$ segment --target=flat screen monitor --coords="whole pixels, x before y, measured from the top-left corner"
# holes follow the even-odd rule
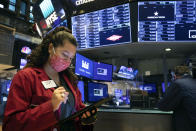
[[[105,84],[90,82],[88,84],[88,101],[91,102],[95,102],[107,97],[108,97],[108,86]]]
[[[93,61],[77,53],[76,56],[75,72],[78,76],[79,75],[89,78],[93,78]]]
[[[138,72],[139,71],[130,67],[121,66],[118,72],[117,76],[121,78],[129,79],[133,80],[136,76]]]
[[[67,23],[68,25],[67,20],[64,20],[50,30],[45,34],[47,34],[51,32],[57,27],[61,26],[68,27]]]
[[[27,63],[27,59],[28,55],[30,55],[34,49],[39,45],[34,43],[33,43],[19,39],[20,38],[16,38],[15,41],[13,52],[12,60],[12,64],[18,69],[22,69],[26,64]]]
[[[195,10],[196,1],[148,1],[144,2],[138,2],[138,12],[139,10],[138,17],[138,42],[156,42],[175,41],[196,41],[196,18],[195,20],[196,8]]]
[[[26,46],[24,46],[23,48],[22,46],[21,53],[28,55],[31,54],[31,50],[32,51],[30,47]]]
[[[27,63],[27,60],[25,59],[20,59],[20,69],[23,69]]]
[[[101,63],[99,62],[94,62],[93,67],[93,79],[98,80],[108,81],[112,81],[113,67],[112,65],[108,64]]]
[[[143,86],[143,90],[148,92],[149,94],[154,93],[158,92],[157,91],[156,88],[156,84],[150,83],[152,84],[144,84]]]
[[[119,98],[123,96],[123,91],[124,90],[120,89],[115,88],[114,91],[114,96],[117,98]]]
[[[122,4],[124,5],[120,5],[113,7],[104,9],[92,12],[74,16],[71,18],[72,22],[72,32],[76,39],[79,45],[78,49],[79,48],[89,48],[116,44],[129,43],[131,42],[131,37],[130,16],[130,9],[129,4]]]
[[[117,68],[117,66],[113,65],[113,72],[115,72]]]
[[[166,88],[165,85],[165,83],[163,81],[162,84],[162,91],[164,94],[167,88],[168,87],[169,87],[171,83],[169,82],[166,84],[168,84]]]
[[[10,89],[11,81],[12,80],[0,79],[0,103],[7,101],[7,97]]]
[[[77,83],[78,88],[80,91],[82,98],[82,102],[86,101],[85,100],[84,87],[84,81],[78,81],[78,85]]]
[[[35,21],[37,24],[37,30],[39,30],[41,36],[45,36],[50,30],[55,28],[61,25],[66,26],[67,26],[66,13],[62,4],[62,1],[60,0],[39,0],[34,4],[33,9],[33,13]]]

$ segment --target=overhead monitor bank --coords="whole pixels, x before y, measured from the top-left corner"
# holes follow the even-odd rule
[[[71,21],[72,28],[73,34],[76,38],[79,44],[78,48],[81,49],[98,47],[103,46],[113,45],[132,42],[132,40],[140,42],[156,42],[179,41],[196,41],[196,11],[195,7],[196,5],[196,1],[152,1],[130,2],[130,4],[123,4],[119,4],[121,0],[116,0],[116,4],[113,0],[73,0],[38,0],[34,6],[34,16],[42,36],[44,35],[49,27],[54,28],[60,25],[66,26],[70,21],[67,21],[67,15],[65,3],[66,2],[71,6],[75,2],[72,12],[76,9],[83,10],[88,13],[72,16]],[[86,9],[85,7],[92,7],[100,5],[102,4],[99,8],[100,10],[97,8],[92,8]],[[136,4],[138,7],[138,11],[139,12],[135,11]],[[103,1],[106,5],[102,5]],[[138,15],[138,18],[134,16],[134,15]],[[107,4],[112,3],[110,6]],[[131,34],[134,38],[131,38]],[[137,40],[134,39],[136,37]]]

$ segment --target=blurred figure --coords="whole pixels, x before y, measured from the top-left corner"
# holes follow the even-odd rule
[[[175,79],[171,84],[166,91],[165,96],[159,102],[158,107],[160,110],[167,111],[173,111],[173,122],[174,130],[177,131],[196,131],[196,80],[192,78],[189,74],[189,68],[186,66],[179,66],[175,67]]]

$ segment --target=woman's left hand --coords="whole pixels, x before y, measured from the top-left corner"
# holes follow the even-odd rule
[[[93,111],[88,111],[84,113],[83,114],[81,117],[81,121],[82,125],[87,125],[94,124],[96,120],[96,118],[97,108],[95,109],[91,110]]]
[[[89,116],[90,118],[92,113],[94,115],[97,111],[97,109],[95,109],[91,111],[91,114],[90,111],[88,111],[84,113],[83,114],[81,118],[84,119],[88,118]]]

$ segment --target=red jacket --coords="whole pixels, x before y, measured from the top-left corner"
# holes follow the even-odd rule
[[[58,129],[58,127],[54,125],[58,122],[58,117],[57,112],[53,113],[53,108],[51,103],[51,99],[54,88],[49,89],[45,89],[41,82],[44,81],[49,80],[48,76],[42,68],[26,68],[26,69],[19,71],[13,78],[10,90],[6,107],[4,115],[3,126],[3,131],[44,131],[50,131],[56,128]],[[77,111],[85,107],[82,103],[81,99],[81,95],[78,89],[73,87],[70,82],[68,78],[64,74],[64,78],[68,85],[72,91],[75,98],[75,107]],[[34,106],[34,108],[30,107]]]

